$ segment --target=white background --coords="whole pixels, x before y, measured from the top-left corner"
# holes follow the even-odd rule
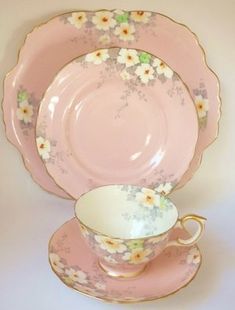
[[[107,304],[81,295],[63,285],[51,272],[47,259],[47,244],[52,233],[67,220],[73,216],[73,203],[48,194],[33,182],[29,174],[25,169],[20,155],[12,145],[7,142],[2,121],[0,125],[0,284],[0,310],[92,309],[159,309],[183,309],[235,309],[235,190],[235,103],[234,99],[235,83],[235,0],[190,0],[165,1],[147,0],[142,1],[124,0],[115,1],[69,0],[52,1],[44,0],[0,0],[0,79],[3,80],[4,76],[16,63],[18,50],[23,42],[25,35],[36,25],[47,20],[54,15],[65,11],[107,8],[140,9],[153,10],[168,15],[174,19],[189,26],[198,35],[207,55],[209,64],[217,73],[220,78],[222,90],[221,94],[223,102],[219,138],[205,153],[201,167],[190,183],[182,189],[174,193],[171,197],[180,210],[181,214],[188,212],[198,213],[207,217],[208,221],[205,235],[199,243],[203,257],[203,264],[195,280],[186,288],[175,295],[151,303],[130,305],[121,305]]]

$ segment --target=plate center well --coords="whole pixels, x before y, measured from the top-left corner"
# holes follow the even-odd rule
[[[120,79],[114,77],[106,82],[100,87],[96,87],[98,81],[93,81],[83,89],[74,97],[67,119],[66,126],[67,140],[69,144],[69,148],[78,165],[91,172],[107,176],[111,178],[117,176],[120,181],[120,174],[125,178],[127,175],[134,177],[159,164],[164,156],[164,149],[167,133],[167,129],[165,116],[160,104],[156,104],[156,100],[162,100],[160,95],[156,97],[156,92],[152,93],[150,89],[144,88],[141,94],[135,90],[131,90]]]

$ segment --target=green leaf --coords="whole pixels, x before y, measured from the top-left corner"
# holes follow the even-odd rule
[[[19,91],[17,97],[18,101],[20,102],[24,101],[28,99],[28,95],[27,91],[23,90],[21,91]]]
[[[128,21],[128,17],[129,19],[128,13],[125,13],[121,15],[117,15],[116,17],[116,21],[119,23],[127,23]]]
[[[140,53],[139,58],[140,62],[143,63],[147,64],[150,63],[151,57],[151,55],[145,52],[141,52],[143,53]]]
[[[143,245],[144,241],[142,240],[133,240],[128,242],[127,241],[128,248],[133,250],[134,249],[138,249],[136,248],[141,249],[143,248]]]

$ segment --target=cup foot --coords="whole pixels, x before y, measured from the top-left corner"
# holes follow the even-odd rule
[[[108,275],[111,277],[118,278],[130,278],[139,276],[140,274],[144,272],[147,266],[147,264],[144,265],[139,268],[135,268],[135,270],[127,271],[119,270],[115,268],[110,267],[112,266],[107,266],[104,264],[99,260],[98,263],[99,267]]]

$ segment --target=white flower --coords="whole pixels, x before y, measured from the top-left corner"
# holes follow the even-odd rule
[[[154,190],[143,188],[141,191],[136,194],[136,200],[142,205],[149,208],[153,208],[155,206],[160,206],[160,196],[156,194],[156,193]]]
[[[87,54],[85,58],[85,61],[90,62],[91,62],[97,65],[100,64],[105,61],[110,57],[108,53],[108,49],[102,49],[98,50],[94,52]]]
[[[129,80],[133,77],[125,70],[122,70],[120,74],[121,78],[124,80]]]
[[[76,12],[72,13],[71,17],[68,18],[68,21],[77,28],[80,29],[87,20],[86,13],[84,12]]]
[[[59,256],[58,255],[54,253],[50,253],[49,256],[50,261],[53,269],[58,273],[63,273],[63,270],[65,266],[64,265],[61,261]]]
[[[204,99],[201,95],[195,97],[195,103],[199,118],[202,118],[206,116],[209,109],[209,103],[208,99]]]
[[[106,289],[106,285],[103,283],[97,282],[95,285],[95,287],[99,290],[105,290]]]
[[[51,150],[50,144],[49,140],[44,139],[44,138],[40,136],[36,138],[37,147],[39,155],[45,160],[50,158],[50,155],[49,154]]]
[[[139,76],[140,79],[142,83],[147,84],[149,81],[154,79],[154,71],[151,65],[147,64],[142,64],[138,66],[135,72],[137,76]]]
[[[101,44],[106,45],[110,43],[111,39],[109,35],[105,34],[101,36],[100,35],[99,41]]]
[[[113,264],[117,264],[118,262],[113,258],[111,257],[113,256],[105,256],[104,259],[106,262]]]
[[[86,284],[88,283],[87,279],[87,275],[82,271],[78,270],[77,271],[72,268],[70,268],[65,270],[65,273],[68,277],[70,279],[74,282],[77,282],[81,284]]]
[[[167,64],[166,64],[161,60],[157,58],[155,58],[153,62],[153,66],[156,67],[156,70],[159,75],[164,74],[165,77],[171,79],[173,75],[173,71],[169,68]]]
[[[122,64],[125,64],[127,68],[135,65],[139,63],[140,62],[139,59],[137,51],[133,49],[129,49],[121,48],[119,52],[119,56],[117,57],[117,61]]]
[[[155,187],[155,191],[163,195],[166,195],[170,193],[173,187],[171,183],[164,183],[160,184],[156,189]]]
[[[187,263],[190,264],[199,264],[200,260],[200,254],[198,249],[194,247],[195,248],[191,248],[187,256]]]
[[[28,123],[32,122],[33,110],[33,106],[29,104],[30,103],[26,100],[23,101],[19,103],[19,108],[17,108],[16,114],[18,119],[23,121],[23,122],[27,124]]]
[[[123,23],[119,25],[121,26],[116,27],[114,33],[115,35],[119,36],[119,39],[125,41],[130,41],[134,40],[134,36],[133,35],[135,32],[135,27],[132,25],[127,24],[129,23]]]
[[[115,27],[116,23],[116,21],[113,17],[113,12],[107,11],[98,11],[100,12],[96,12],[92,19],[93,24],[95,24],[96,28],[100,30],[105,30],[105,31],[110,29],[111,28]]]
[[[140,249],[136,248],[138,249],[133,249],[132,252],[126,252],[122,258],[122,259],[127,261],[131,264],[137,264],[147,262],[149,260],[147,256],[152,253],[152,250],[150,249]]]
[[[95,238],[95,239],[99,244],[101,249],[108,251],[108,252],[113,254],[116,253],[123,253],[127,248],[123,243],[123,241],[121,240],[113,239],[103,236],[96,235]]]
[[[134,20],[136,22],[140,22],[147,23],[149,20],[150,15],[151,17],[151,12],[137,11],[133,11],[130,16],[132,20]]]

